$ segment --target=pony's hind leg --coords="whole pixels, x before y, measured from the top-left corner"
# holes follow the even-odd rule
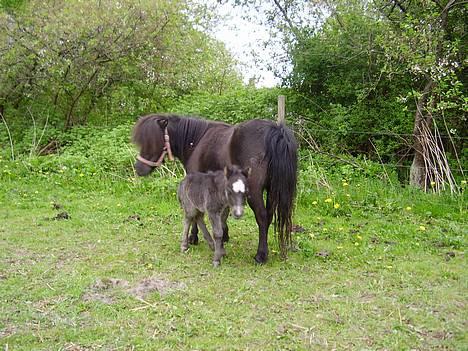
[[[192,220],[186,216],[185,215],[184,222],[184,226],[181,241],[181,252],[184,252],[188,250],[189,243],[188,236],[190,225],[192,222]]]
[[[268,228],[270,224],[271,220],[264,203],[262,193],[260,190],[254,191],[252,188],[248,201],[250,206],[254,212],[256,220],[259,230],[259,239],[257,253],[254,258],[257,263],[262,264],[266,263],[268,258]]]
[[[199,217],[197,220],[197,223],[203,233],[204,237],[208,244],[210,248],[210,249],[214,251],[215,247],[215,245],[213,239],[206,226],[204,222],[203,217]]]

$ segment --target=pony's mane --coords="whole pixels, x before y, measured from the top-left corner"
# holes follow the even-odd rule
[[[134,127],[132,141],[147,152],[152,154],[157,152],[158,142],[157,136],[162,133],[161,120],[168,120],[167,128],[171,137],[170,142],[173,153],[179,157],[183,163],[184,159],[184,150],[189,146],[195,147],[206,132],[211,127],[219,125],[228,125],[222,122],[208,121],[200,118],[166,114],[151,114],[140,118]]]
[[[194,117],[189,117],[172,115],[168,117],[169,123],[168,128],[171,135],[171,144],[174,154],[178,155],[183,163],[185,159],[184,151],[188,145],[194,148],[209,128],[218,125],[223,125],[223,123],[205,120]]]

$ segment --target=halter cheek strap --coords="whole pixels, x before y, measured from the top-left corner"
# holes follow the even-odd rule
[[[171,148],[170,144],[170,140],[167,128],[165,128],[164,133],[164,147],[162,152],[159,158],[156,162],[148,160],[139,155],[135,158],[141,162],[151,167],[159,167],[162,163],[166,155],[167,154],[170,161],[173,161],[174,159]]]

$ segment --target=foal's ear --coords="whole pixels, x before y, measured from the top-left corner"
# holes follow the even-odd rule
[[[158,119],[158,121],[157,119],[158,123],[162,129],[165,129],[167,127],[168,123],[168,119],[164,118],[162,119]]]
[[[248,168],[244,168],[242,171],[242,174],[247,178],[249,178],[251,174],[252,169],[250,168],[252,167],[246,167]]]
[[[225,166],[224,169],[224,174],[226,178],[230,178],[228,177],[232,176],[233,172],[233,169],[231,167]]]

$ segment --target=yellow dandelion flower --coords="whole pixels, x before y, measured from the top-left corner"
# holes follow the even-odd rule
[[[79,174],[80,177],[84,177],[84,174],[82,173]]]
[[[342,183],[343,187],[349,186],[349,183],[345,182]]]
[[[317,205],[319,203],[317,201],[313,201],[312,203],[313,205]]]
[[[339,227],[338,229],[339,231],[343,231],[345,229],[343,227]]]
[[[309,235],[311,239],[312,237],[312,239],[316,237],[315,236],[314,233],[310,233]]]
[[[362,236],[358,235],[356,237],[358,240],[362,240]]]
[[[340,246],[337,246],[337,249],[342,249],[344,247]]]
[[[426,230],[426,227],[422,225],[420,225],[419,228],[419,230],[424,231]]]
[[[328,198],[326,199],[325,200],[326,203],[331,203],[332,201],[332,199],[330,198]]]
[[[340,204],[339,203],[335,203],[334,206],[335,210],[336,209],[340,208]]]
[[[412,207],[408,206],[406,208],[407,211],[411,211],[412,209]]]

